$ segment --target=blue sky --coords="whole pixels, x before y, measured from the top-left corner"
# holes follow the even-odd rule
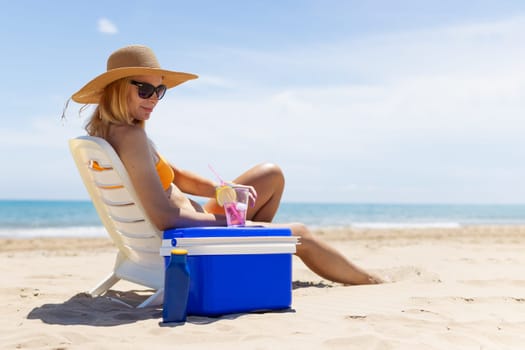
[[[317,1],[160,1],[147,3],[134,1],[48,1],[1,1],[0,25],[2,81],[0,88],[2,99],[0,134],[0,199],[88,199],[67,148],[67,139],[84,134],[83,127],[88,114],[78,115],[80,104],[70,103],[65,124],[59,119],[66,99],[82,85],[105,70],[107,56],[117,48],[136,43],[152,46],[164,68],[199,74],[200,78],[169,91],[158,107],[146,128],[162,153],[175,164],[213,178],[207,164],[211,164],[226,178],[231,178],[259,161],[277,162],[287,174],[285,201],[441,203],[525,203],[525,152],[525,3],[518,1]]]

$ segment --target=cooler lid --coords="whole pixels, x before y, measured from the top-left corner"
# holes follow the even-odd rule
[[[238,244],[213,244],[209,245],[205,244],[197,245],[178,245],[176,246],[187,250],[189,256],[204,255],[234,255],[257,254],[294,254],[296,251],[296,246],[297,242],[294,236],[295,240],[290,242],[273,242],[248,244],[244,243]],[[160,255],[169,257],[172,247],[169,240],[165,240],[163,245],[160,249]]]
[[[164,231],[163,235],[164,239],[179,238],[188,237],[186,238],[199,237],[235,237],[258,236],[291,236],[291,230],[288,228],[266,227],[252,226],[250,227],[201,227],[179,228],[171,229]]]
[[[238,236],[226,237],[222,236],[216,237],[204,237],[201,235],[198,237],[186,237],[174,236],[171,238],[166,238],[162,240],[162,245],[160,249],[160,254],[164,256],[168,256],[174,247],[185,249],[188,251],[188,255],[201,255],[262,254],[284,254],[295,253],[298,242],[298,237],[292,236],[278,236],[274,235],[270,236]]]

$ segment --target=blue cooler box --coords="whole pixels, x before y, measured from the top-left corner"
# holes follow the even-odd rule
[[[290,230],[285,228],[239,227],[205,227],[201,228],[172,229],[164,232],[164,237],[160,253],[164,257],[166,266],[169,261],[171,249],[175,247],[188,250],[188,262],[191,280],[187,310],[188,315],[213,316],[232,313],[284,309],[291,307],[292,277],[292,255],[296,250],[297,238],[292,236]]]

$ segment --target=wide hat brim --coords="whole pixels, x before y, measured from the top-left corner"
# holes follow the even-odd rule
[[[88,104],[98,104],[105,87],[109,84],[119,79],[132,76],[147,75],[163,76],[163,83],[169,89],[190,80],[198,78],[195,74],[166,70],[158,68],[140,67],[124,67],[112,69],[98,76],[89,82],[78,91],[71,96],[74,102]]]

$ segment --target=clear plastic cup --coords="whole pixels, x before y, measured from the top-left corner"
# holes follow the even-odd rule
[[[249,198],[249,189],[242,187],[233,187],[236,192],[236,201],[232,202],[224,203],[224,206],[227,223],[228,226],[245,226],[246,220],[246,213],[248,208]]]

